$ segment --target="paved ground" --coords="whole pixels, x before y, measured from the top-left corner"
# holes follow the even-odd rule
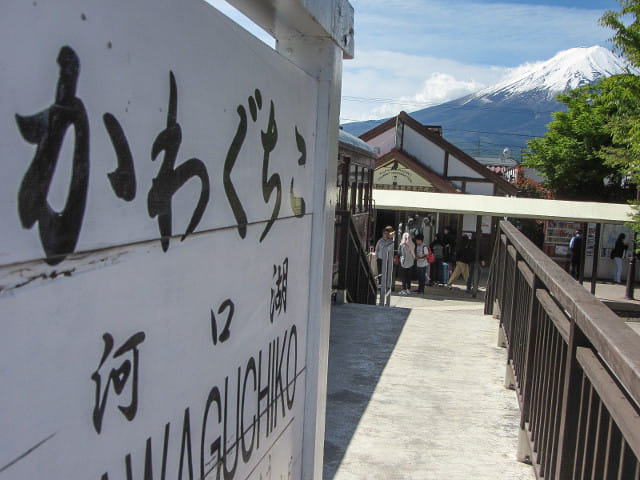
[[[640,301],[635,299],[640,298],[640,286],[636,285],[634,291],[634,299],[628,299],[625,297],[626,293],[626,285],[615,284],[606,282],[608,283],[598,283],[596,286],[596,296],[602,300],[605,304],[626,321],[628,326],[640,336]],[[584,285],[586,289],[590,291],[590,283],[585,282]]]
[[[481,298],[473,299],[464,292],[433,288],[425,296],[393,297],[391,308],[356,305],[335,306],[332,310],[324,474],[324,480],[378,479],[471,480],[527,480],[535,478],[532,467],[516,461],[519,414],[515,392],[503,388],[506,352],[497,346],[498,320],[484,315]]]
[[[325,446],[324,480],[384,479],[461,480],[534,480],[533,468],[516,461],[519,413],[515,392],[503,388],[506,352],[497,346],[498,320],[483,314],[484,287],[474,299],[460,284],[452,290],[441,287],[427,287],[425,295],[392,296],[392,308],[351,305],[333,306],[332,313]],[[599,282],[595,293],[630,324],[640,335],[640,301],[625,299],[626,286]],[[640,286],[636,286],[635,297],[640,298]]]

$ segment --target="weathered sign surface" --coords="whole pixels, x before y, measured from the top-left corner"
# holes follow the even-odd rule
[[[305,370],[312,208],[311,164],[314,160],[317,82],[267,47],[259,43],[201,0],[24,1],[6,0],[0,20],[0,157],[3,165],[0,198],[0,479],[30,479],[300,478],[305,397]]]

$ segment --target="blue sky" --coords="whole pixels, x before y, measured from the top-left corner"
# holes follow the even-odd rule
[[[606,10],[620,10],[617,0],[349,0],[355,11],[355,59],[343,62],[341,122],[388,117],[402,110],[411,111],[464,96],[499,81],[516,68],[525,64],[547,60],[560,51],[575,47],[599,45],[609,47],[610,31],[598,25],[598,20]],[[206,0],[233,17],[233,13],[223,0]]]
[[[574,47],[598,45],[609,46],[610,31],[598,25],[598,20],[606,10],[618,10],[620,5],[614,0],[516,0],[506,1],[484,0],[350,0],[355,10],[355,59],[343,62],[343,100],[341,108],[341,122],[390,116],[402,109],[410,111],[458,98],[499,81],[520,65],[548,60],[559,51]]]

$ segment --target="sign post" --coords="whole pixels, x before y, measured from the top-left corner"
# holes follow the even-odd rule
[[[8,0],[0,25],[0,155],[5,161],[0,192],[0,329],[0,475],[4,478],[128,478],[321,478],[331,271],[332,204],[335,169],[342,56],[352,54],[352,10],[347,1],[231,2],[277,37],[277,52],[263,44],[201,0],[37,1]]]

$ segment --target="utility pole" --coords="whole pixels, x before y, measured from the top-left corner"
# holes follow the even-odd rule
[[[634,230],[633,235],[633,239],[631,257],[629,264],[629,269],[627,277],[625,298],[633,300],[634,296],[635,271],[636,259],[637,234]],[[640,202],[640,190],[637,185],[636,201]]]
[[[627,277],[625,298],[632,300],[634,299],[634,290],[635,272],[636,256],[637,234],[635,231],[633,234],[633,240],[632,247],[631,258],[629,262],[629,268]]]

